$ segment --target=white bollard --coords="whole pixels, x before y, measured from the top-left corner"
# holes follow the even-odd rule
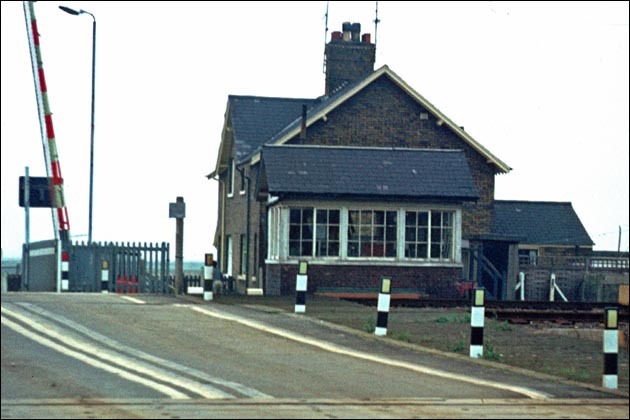
[[[474,288],[471,312],[471,332],[470,355],[471,358],[479,358],[483,356],[483,335],[485,311],[484,305],[485,295],[485,289],[483,288]]]
[[[378,298],[377,315],[377,319],[375,331],[375,335],[380,336],[385,336],[387,333],[388,315],[390,306],[391,296],[391,279],[387,277],[383,277],[381,280],[381,289]]]

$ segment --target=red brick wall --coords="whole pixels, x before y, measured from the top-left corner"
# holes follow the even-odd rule
[[[461,278],[461,268],[455,267],[385,266],[333,265],[325,265],[311,264],[308,268],[308,292],[312,293],[322,288],[335,288],[380,289],[382,276],[391,276],[394,289],[410,289],[417,290],[433,298],[455,298],[460,296],[457,284]],[[267,268],[266,285],[266,293],[273,295],[287,295],[294,294],[297,271],[297,264],[269,264]]]
[[[383,76],[328,114],[326,121],[320,120],[308,128],[305,144],[318,145],[372,147],[426,148],[437,149],[452,149],[463,150],[467,158],[473,179],[480,195],[480,201],[464,205],[463,216],[463,237],[472,234],[489,233],[492,225],[492,205],[494,198],[494,173],[493,166],[487,163],[487,159],[482,156],[445,125],[438,126],[437,119],[388,78]],[[420,119],[420,113],[429,114],[427,119]],[[297,142],[299,138],[290,141]]]

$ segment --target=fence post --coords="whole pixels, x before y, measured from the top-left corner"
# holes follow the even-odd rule
[[[484,305],[485,295],[485,290],[482,286],[481,288],[475,288],[473,294],[471,313],[471,332],[470,355],[471,358],[479,358],[483,356],[483,335],[485,311]]]
[[[101,293],[108,293],[109,291],[109,268],[108,261],[106,260],[102,260],[101,269]]]
[[[213,292],[212,286],[214,270],[213,265],[213,254],[205,254],[205,258],[203,285],[204,295],[203,293],[204,301],[213,301]]]
[[[555,299],[556,279],[555,273],[551,273],[550,281],[549,300],[549,301],[553,302]]]
[[[377,319],[375,331],[375,335],[380,336],[384,336],[387,334],[388,314],[390,306],[391,294],[391,279],[388,277],[381,277],[381,289],[378,298],[377,311]]]
[[[308,277],[307,275],[308,265],[307,261],[299,261],[298,273],[296,280],[296,296],[295,313],[305,313],[305,306],[307,287]]]
[[[603,347],[604,357],[604,371],[602,381],[603,387],[613,389],[618,389],[618,341],[619,337],[618,332],[618,308],[614,307],[605,308],[605,326]]]

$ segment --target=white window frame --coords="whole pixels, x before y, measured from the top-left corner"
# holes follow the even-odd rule
[[[230,169],[228,175],[228,192],[227,197],[231,199],[234,195],[235,170],[235,160],[231,158]]]
[[[379,206],[362,203],[333,203],[322,201],[299,201],[273,205],[278,202],[274,200],[268,209],[268,244],[267,261],[274,263],[282,261],[297,261],[301,259],[307,259],[324,264],[390,264],[436,266],[462,264],[461,250],[462,208],[457,206],[421,205],[412,207],[403,205],[385,204]],[[348,236],[349,214],[351,210],[397,211],[396,257],[348,257]],[[407,211],[416,212],[448,212],[453,214],[452,219],[453,223],[451,241],[451,258],[406,258],[405,253],[405,243],[406,215]],[[313,248],[310,256],[289,256],[289,238],[290,210],[298,208],[313,208]],[[317,232],[317,210],[339,210],[340,214],[339,221],[339,256],[316,256]],[[428,253],[432,244],[430,240],[431,229],[429,224],[429,232]]]

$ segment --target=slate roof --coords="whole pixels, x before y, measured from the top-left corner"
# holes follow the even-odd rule
[[[239,163],[297,118],[301,118],[302,106],[306,104],[308,109],[320,101],[316,99],[284,98],[249,96],[243,96],[229,95],[229,104],[235,141],[236,159]]]
[[[523,243],[537,245],[593,246],[593,242],[579,219],[570,202],[547,202],[511,201],[495,200],[494,205],[494,219],[492,233],[498,235],[519,236],[524,238]]]
[[[262,189],[274,195],[282,195],[293,194],[297,195],[344,196],[367,196],[413,198],[432,198],[462,200],[475,200],[480,197],[474,184],[466,158],[462,151],[452,150],[440,150],[356,147],[330,147],[283,145],[281,146],[263,146],[262,155],[266,184]]]

